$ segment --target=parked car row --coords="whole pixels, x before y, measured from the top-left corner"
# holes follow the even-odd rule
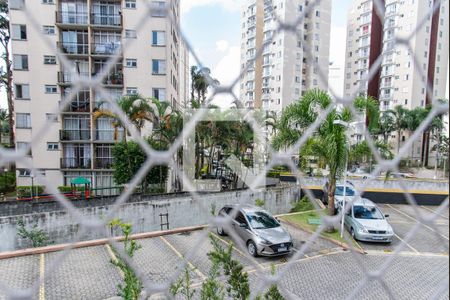
[[[253,256],[272,256],[285,255],[291,252],[293,248],[293,239],[289,232],[283,227],[281,223],[268,212],[258,207],[247,205],[226,205],[219,211],[218,216],[225,218],[231,218],[231,228],[217,227],[217,233],[222,236],[227,235],[231,229],[235,234],[231,237],[238,237],[246,247],[249,254]],[[371,242],[381,242],[390,243],[394,237],[394,232],[391,226],[387,221],[388,215],[384,215],[378,207],[373,202],[368,199],[359,197],[353,186],[350,182],[347,186],[341,184],[337,186],[335,191],[336,207],[337,211],[341,211],[343,203],[352,203],[351,208],[346,208],[346,213],[344,217],[344,226],[355,240]],[[346,190],[346,196],[344,196],[344,190]]]

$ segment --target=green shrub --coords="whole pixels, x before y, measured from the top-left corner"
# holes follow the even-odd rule
[[[255,205],[259,207],[264,207],[265,203],[265,201],[261,199],[256,199],[255,201]]]
[[[22,198],[31,197],[31,186],[18,186],[17,189],[17,196],[18,198]],[[43,186],[36,185],[34,186],[33,187],[33,195],[36,196],[44,193],[45,187]]]
[[[30,244],[31,242],[32,247],[42,247],[48,245],[49,236],[41,229],[37,229],[37,224],[35,225],[30,229],[26,229],[25,226],[24,221],[20,218],[17,222],[18,229],[17,230],[17,234],[22,238],[28,240]]]
[[[310,202],[308,197],[306,196],[305,196],[296,202],[294,206],[291,210],[291,212],[302,212],[307,211],[314,210],[314,207],[312,203]]]
[[[73,188],[70,186],[59,186],[58,189],[60,193],[69,193],[73,191]],[[74,189],[77,191],[85,191],[85,187],[83,186],[76,186]]]
[[[16,181],[16,177],[14,172],[12,172],[8,171],[8,172],[0,174],[0,193],[6,193],[11,192],[15,190]]]

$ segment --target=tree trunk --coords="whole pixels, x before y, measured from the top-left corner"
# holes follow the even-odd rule
[[[333,216],[335,213],[335,200],[334,198],[336,186],[336,179],[334,175],[329,181],[328,192],[328,214],[329,216]],[[326,229],[327,232],[332,232],[334,231],[334,227],[333,225],[329,225]]]
[[[397,155],[399,152],[400,148],[401,134],[401,130],[398,130],[397,133]]]

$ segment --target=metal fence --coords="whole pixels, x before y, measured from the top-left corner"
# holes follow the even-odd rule
[[[115,206],[105,216],[96,220],[86,220],[77,208],[68,200],[58,192],[57,186],[47,180],[38,170],[34,170],[30,160],[26,158],[27,149],[16,151],[0,147],[0,164],[5,165],[19,161],[33,171],[38,182],[47,187],[47,192],[55,195],[55,199],[65,208],[70,216],[80,224],[78,236],[72,243],[78,242],[85,232],[103,230],[110,220],[114,219],[117,211],[139,184],[149,170],[163,161],[173,170],[178,170],[179,174],[184,173],[173,159],[183,144],[182,133],[168,151],[156,151],[141,137],[140,133],[131,123],[104,89],[102,83],[109,73],[122,58],[119,52],[113,51],[104,70],[89,81],[81,77],[73,78],[73,86],[70,96],[64,99],[55,114],[59,114],[70,106],[79,91],[91,87],[104,99],[125,126],[134,140],[138,142],[147,155],[146,161],[118,197]],[[429,219],[419,212],[414,196],[409,192],[407,184],[401,183],[405,197],[416,213],[415,218],[420,221],[413,226],[391,256],[387,256],[374,273],[361,266],[363,275],[356,287],[347,297],[354,298],[373,280],[378,281],[383,287],[390,298],[396,298],[384,280],[384,275],[394,262],[398,254],[405,248],[407,243],[422,226],[428,226],[439,232],[435,222],[438,215],[448,209],[448,197],[436,210],[437,214]],[[266,171],[277,165],[287,165],[296,176],[300,184],[306,180],[291,159],[305,143],[307,137],[317,130],[331,109],[341,105],[347,107],[356,115],[354,100],[360,90],[356,86],[352,96],[341,98],[331,91],[335,100],[329,108],[321,111],[318,118],[295,144],[284,151],[276,151],[269,146],[270,158],[266,166]],[[402,157],[407,156],[414,141],[418,140],[435,116],[448,112],[448,106],[434,102],[430,113],[426,119],[403,145],[393,159],[385,160],[380,157],[371,134],[366,130],[364,135],[374,155],[376,166],[372,172],[374,178],[382,171],[399,172],[398,166]],[[304,243],[286,264],[279,269],[276,275],[267,274],[258,264],[253,263],[260,279],[252,291],[252,296],[258,295],[267,286],[274,283],[279,283],[281,278],[292,268],[294,261],[302,256],[320,236],[328,225],[339,227],[341,212],[337,216],[323,216],[322,223],[308,241]],[[111,239],[110,242],[135,270],[142,281],[147,295],[162,293],[169,295],[169,284],[163,285],[148,280],[131,259],[127,259],[117,242]],[[301,26],[306,14],[311,13],[315,5],[321,0],[315,0],[308,5],[293,24],[285,24],[277,21],[276,33],[269,37],[271,41],[276,40],[277,35],[283,32],[297,34],[297,29]],[[429,17],[440,8],[441,1],[434,1],[423,21],[418,21],[418,27],[406,38],[395,38],[395,42],[414,53],[414,66],[420,66],[410,42]],[[39,287],[45,279],[40,278],[29,290],[15,290],[0,282],[0,289],[12,298],[31,298],[39,293]],[[213,84],[208,103],[218,95],[227,94],[238,101],[232,90],[239,82],[239,76],[231,86],[217,86]],[[58,49],[58,57],[61,64],[69,70],[70,64],[65,55],[85,50],[61,45]],[[162,13],[160,6],[156,9],[151,6],[150,1],[146,1],[147,6],[138,8],[148,10],[148,14],[139,23],[138,30],[145,25],[150,16],[157,14],[171,18],[170,14]],[[202,60],[176,23],[171,20],[174,24],[173,28],[177,30],[194,58],[197,65],[202,66]],[[218,225],[228,228],[231,236],[235,238],[236,234],[231,228],[229,219],[211,218],[209,226],[214,227]],[[195,192],[195,184],[183,175],[183,184],[190,189],[194,201],[202,202],[204,197]],[[383,61],[380,55],[363,79],[369,80],[376,75]],[[32,143],[38,142],[47,129],[45,125],[43,128],[33,128]],[[52,261],[49,271],[56,270],[70,251],[70,247],[56,260]],[[27,10],[26,1],[23,8],[30,23],[37,27],[37,15]],[[195,116],[183,127],[183,133],[192,131],[195,127],[195,122],[202,116]],[[440,284],[440,288],[434,296],[439,297],[441,293],[448,291],[448,276]],[[304,48],[304,54],[308,61],[317,64],[313,58],[312,49]],[[376,11],[384,13],[384,1],[374,0]],[[281,292],[288,298],[297,298],[280,285]],[[323,82],[327,81],[327,75],[318,67],[318,75]],[[126,39],[122,46],[124,48],[133,46],[133,39]],[[355,263],[362,264],[358,253],[352,248]],[[51,48],[56,47],[46,35],[41,37]],[[318,209],[311,191],[305,190],[314,206]],[[357,189],[360,194],[364,191],[371,178]],[[416,67],[416,71],[427,79],[427,75],[422,68]],[[448,250],[448,240],[441,238],[441,244]],[[180,276],[186,263],[182,262],[177,275]],[[254,59],[261,56],[263,49],[259,49]],[[192,247],[188,254],[197,251],[197,247]],[[251,188],[242,193],[253,193]],[[209,206],[205,205],[204,210],[210,210]],[[447,0],[444,8],[449,9]],[[257,179],[264,180],[265,174]],[[202,238],[207,239],[206,231]],[[352,247],[352,241],[346,241]],[[433,99],[431,93],[428,98]],[[248,70],[244,69],[242,75]],[[171,2],[167,7],[172,7]]]

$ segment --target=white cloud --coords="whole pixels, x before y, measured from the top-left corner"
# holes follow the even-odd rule
[[[224,9],[228,11],[240,11],[241,4],[241,0],[181,0],[180,6],[181,14],[186,13],[190,11],[192,9],[198,7],[206,6],[219,5]]]
[[[212,70],[212,76],[218,80],[222,86],[227,86],[233,83],[239,75],[240,69],[240,46],[232,46],[228,48],[226,54],[222,58],[215,66]],[[223,95],[219,95],[214,98],[213,102],[219,106],[228,106],[234,99],[228,95],[224,94]],[[233,90],[236,96],[239,97],[239,84],[236,84]]]
[[[229,42],[225,40],[220,40],[216,42],[216,50],[220,52],[224,52],[228,49],[229,45]]]

